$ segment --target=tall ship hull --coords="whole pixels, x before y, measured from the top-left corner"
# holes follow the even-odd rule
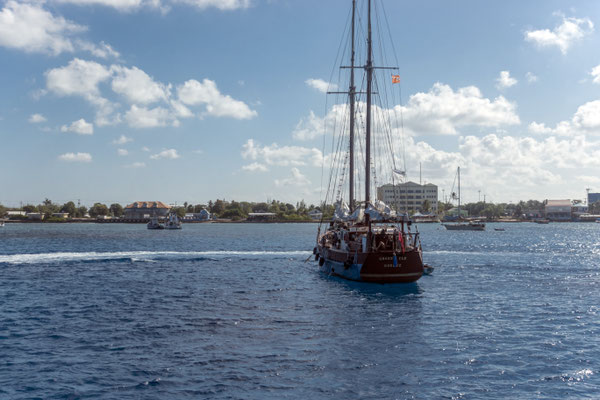
[[[321,261],[320,264],[321,272],[349,280],[361,282],[379,283],[383,284],[388,283],[411,283],[420,279],[424,271],[421,251],[414,250],[406,253],[395,253],[390,251],[384,252],[362,253],[353,255],[334,249],[330,249],[321,247],[318,249]],[[396,258],[396,265],[394,265],[394,258]]]

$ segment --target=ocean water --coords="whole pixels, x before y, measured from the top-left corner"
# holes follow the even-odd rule
[[[521,224],[490,224],[485,232],[448,232],[435,225],[420,225],[425,261],[435,267],[434,273],[410,285],[379,285],[348,282],[321,274],[311,256],[316,234],[315,224],[187,224],[182,231],[148,231],[144,225],[108,224],[8,224],[0,230],[0,399],[321,399],[417,399],[598,398],[600,390],[600,224]],[[505,232],[494,231],[493,227],[505,227]]]

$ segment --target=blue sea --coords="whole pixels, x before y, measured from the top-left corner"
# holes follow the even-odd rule
[[[495,399],[552,399],[599,398],[600,390],[600,224],[519,224],[489,224],[485,232],[449,232],[437,225],[420,225],[425,261],[435,267],[434,273],[410,285],[355,284],[322,274],[311,257],[316,235],[316,224],[185,224],[182,231],[148,231],[144,225],[112,224],[8,224],[0,230],[0,399]]]

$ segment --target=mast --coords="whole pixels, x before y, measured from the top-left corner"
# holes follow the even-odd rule
[[[460,221],[461,216],[460,209],[461,194],[460,189],[460,166],[459,166],[457,171],[458,179],[458,220]]]
[[[350,102],[350,117],[349,158],[349,208],[352,213],[354,210],[354,205],[355,201],[354,196],[354,145],[355,137],[355,97],[356,91],[354,79],[355,49],[355,20],[356,0],[353,0],[352,9],[352,31],[351,44],[352,48],[351,53],[350,86],[349,90]]]
[[[365,157],[365,207],[367,207],[370,200],[370,170],[371,164],[370,159],[371,143],[371,97],[373,72],[372,57],[372,40],[371,17],[371,0],[368,0],[368,54],[367,63],[365,67],[367,74],[367,100],[366,105],[367,109],[366,114],[366,134]]]

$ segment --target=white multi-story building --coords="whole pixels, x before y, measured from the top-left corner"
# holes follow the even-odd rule
[[[387,184],[377,188],[378,199],[382,201],[399,212],[407,212],[411,214],[418,211],[423,212],[431,211],[430,212],[438,213],[438,188],[436,185],[429,183],[422,185],[410,181],[405,183],[400,183],[395,185]],[[427,199],[429,203],[429,210],[424,210],[424,203]]]

